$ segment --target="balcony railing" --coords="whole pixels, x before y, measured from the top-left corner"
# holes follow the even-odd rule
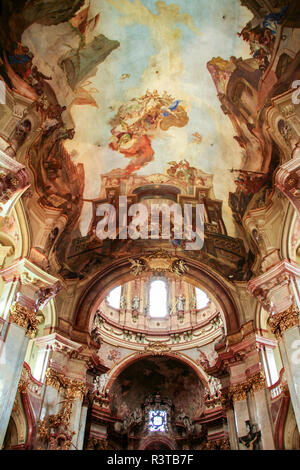
[[[287,385],[287,384],[285,376],[284,369],[281,369],[278,381],[269,387],[270,396],[271,400],[274,400],[280,397],[283,393]]]
[[[32,392],[36,396],[40,397],[41,395],[43,384],[44,383],[40,382],[33,377],[31,373],[31,369],[29,365],[25,362],[24,363],[21,378],[24,384],[25,382],[26,384],[26,388]]]

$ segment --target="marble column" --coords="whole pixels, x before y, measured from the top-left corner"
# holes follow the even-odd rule
[[[87,362],[85,357],[80,354],[81,345],[64,337],[55,333],[44,338],[42,342],[45,347],[46,343],[50,349],[49,360],[45,378],[45,388],[40,416],[40,423],[38,438],[43,448],[50,450],[62,449],[67,450],[73,450],[82,449],[85,427],[86,409],[83,409],[83,400],[88,391],[86,384],[86,378]]]
[[[2,347],[0,353],[0,447],[1,447],[5,436],[17,390],[22,370],[29,338],[33,337],[37,329],[38,321],[36,317],[38,310],[42,309],[53,296],[58,292],[60,285],[56,279],[43,271],[25,258],[0,271],[1,278],[6,282],[6,304],[1,313],[3,318],[9,323]]]
[[[294,265],[286,261],[282,261],[269,270],[265,273],[249,282],[248,289],[261,303],[265,310],[269,311],[268,324],[271,330],[278,340],[282,361],[286,375],[292,403],[298,428],[300,432],[300,340],[299,317],[299,291],[300,269]]]

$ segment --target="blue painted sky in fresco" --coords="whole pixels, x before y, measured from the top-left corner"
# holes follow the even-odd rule
[[[231,224],[231,215],[227,205],[228,191],[235,189],[231,173],[224,174],[224,168],[239,167],[241,160],[241,150],[233,138],[234,133],[230,121],[221,111],[216,89],[206,65],[209,60],[219,56],[227,60],[232,56],[248,58],[249,54],[248,46],[236,35],[251,18],[251,13],[236,0],[167,0],[159,2],[167,8],[174,4],[180,8],[180,13],[188,14],[197,31],[190,24],[174,21],[169,30],[164,31],[164,22],[156,30],[154,22],[158,18],[156,0],[92,0],[93,12],[102,12],[96,32],[120,42],[120,46],[99,66],[96,76],[91,78],[92,85],[100,91],[95,96],[99,109],[83,106],[73,106],[72,112],[76,125],[76,137],[69,145],[78,151],[76,161],[83,162],[89,184],[85,191],[85,197],[97,197],[100,189],[100,178],[90,184],[92,175],[106,173],[116,168],[124,168],[130,162],[122,155],[108,148],[111,135],[111,126],[109,122],[123,103],[132,98],[141,96],[148,90],[158,89],[159,93],[165,90],[176,99],[181,99],[188,111],[189,121],[187,126],[180,129],[174,127],[152,139],[152,146],[155,152],[155,160],[139,170],[139,174],[164,173],[169,161],[187,159],[191,164],[209,173],[214,173],[214,183],[216,197],[224,200],[225,217]],[[150,18],[143,25],[137,11],[142,11],[144,5],[147,9],[145,15]],[[204,141],[199,145],[193,143],[192,133],[199,132]],[[167,38],[176,35],[176,29],[181,36],[178,43]],[[130,74],[129,78],[121,80],[122,74]],[[173,59],[173,70],[170,70],[171,64],[171,55]],[[222,170],[217,168],[222,160]],[[156,67],[159,73],[155,75]]]

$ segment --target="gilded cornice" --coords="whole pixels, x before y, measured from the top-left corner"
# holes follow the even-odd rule
[[[232,399],[233,402],[238,401],[245,400],[247,397],[247,393],[252,393],[266,389],[266,383],[265,376],[264,372],[261,371],[256,374],[250,377],[244,382],[233,385],[230,386],[229,391],[229,395]]]

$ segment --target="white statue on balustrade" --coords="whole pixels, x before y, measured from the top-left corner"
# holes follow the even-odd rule
[[[177,297],[177,301],[176,306],[177,311],[184,311],[185,309],[185,296],[181,294],[179,295],[181,296]]]
[[[132,310],[136,310],[137,311],[139,310],[140,302],[140,298],[137,296],[136,296],[132,298]]]
[[[99,395],[103,394],[107,383],[108,378],[108,374],[106,373],[100,375],[95,377],[93,381],[93,393],[99,394]]]
[[[209,384],[210,394],[211,396],[218,395],[220,395],[219,394],[221,390],[221,383],[219,379],[215,377],[211,376],[209,378]]]

